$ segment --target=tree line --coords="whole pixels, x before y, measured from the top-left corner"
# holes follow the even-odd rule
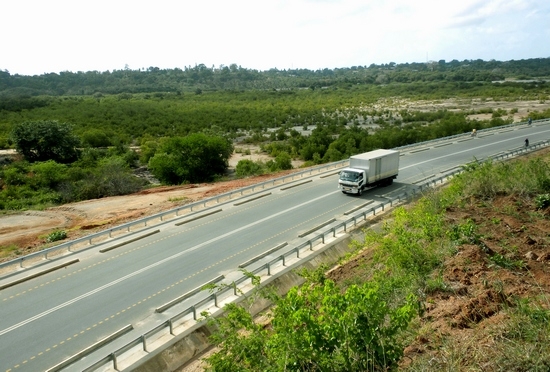
[[[134,70],[129,68],[109,71],[67,71],[30,76],[16,74],[12,75],[6,70],[0,71],[0,97],[4,99],[12,97],[48,95],[53,96],[81,96],[97,94],[144,93],[164,92],[181,93],[202,90],[284,89],[306,87],[319,88],[355,84],[377,85],[393,83],[432,82],[488,82],[510,78],[530,80],[550,77],[550,58],[537,58],[522,60],[500,61],[467,60],[435,61],[424,63],[392,63],[344,68],[310,70],[306,69],[272,69],[264,71],[249,69],[233,64],[226,66],[222,65],[217,67],[200,64],[183,68],[163,69],[152,67]]]

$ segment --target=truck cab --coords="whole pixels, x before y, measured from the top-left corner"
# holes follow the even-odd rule
[[[366,178],[365,171],[357,169],[346,168],[339,172],[339,186],[343,193],[360,194],[361,196],[364,184]]]
[[[391,185],[393,181],[397,176],[399,168],[399,152],[395,150],[388,150],[381,149],[351,156],[349,162],[349,166],[339,172],[338,187],[346,194],[348,193],[361,195],[364,189],[374,187]]]

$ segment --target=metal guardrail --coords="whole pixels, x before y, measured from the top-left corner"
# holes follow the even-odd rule
[[[73,248],[77,246],[85,245],[85,248],[91,248],[95,246],[94,241],[100,238],[112,238],[114,233],[118,232],[135,233],[149,226],[148,224],[154,221],[161,223],[166,222],[168,217],[177,218],[181,217],[184,211],[193,212],[200,208],[206,209],[208,204],[214,205],[233,200],[242,197],[247,193],[252,193],[259,189],[273,188],[277,185],[295,181],[295,179],[308,177],[325,172],[332,169],[343,167],[349,160],[340,161],[311,168],[267,181],[238,189],[214,196],[200,201],[185,205],[136,220],[105,230],[46,249],[24,256],[6,262],[0,263],[0,270],[5,269],[11,266],[16,266],[20,268],[28,268],[23,265],[27,262],[48,262],[64,254],[77,252]],[[106,242],[102,239],[101,244]],[[82,246],[78,251],[84,249]],[[134,227],[134,231],[130,230]]]
[[[451,170],[438,177],[428,180],[414,188],[409,192],[404,192],[384,202],[358,212],[351,217],[341,222],[308,239],[302,243],[286,251],[270,261],[261,265],[250,272],[254,276],[264,273],[268,276],[276,275],[272,269],[281,266],[284,271],[289,256],[295,256],[299,261],[301,252],[306,248],[311,251],[319,244],[324,244],[327,236],[335,238],[338,233],[346,233],[350,227],[356,227],[359,221],[365,221],[370,215],[375,216],[378,210],[385,211],[386,205],[392,207],[397,204],[415,197],[419,193],[443,183],[457,174],[463,172],[462,168],[453,167]],[[170,335],[175,336],[174,328],[178,327],[177,322],[191,314],[193,322],[199,320],[198,314],[212,307],[219,308],[223,299],[228,299],[232,296],[238,298],[240,290],[239,286],[252,278],[244,275],[230,285],[220,287],[218,291],[210,294],[196,303],[156,326],[88,367],[82,372],[92,372],[111,363],[114,369],[118,371],[118,357],[136,347],[140,346],[144,352],[148,352],[147,347],[148,338],[159,333],[168,330]],[[478,161],[483,162],[491,160],[502,160],[530,152],[539,148],[550,146],[550,140],[545,140],[533,144],[528,147],[519,147],[506,153],[494,155]]]
[[[177,322],[188,315],[192,315],[192,320],[197,321],[201,312],[212,307],[221,308],[220,303],[232,297],[238,298],[241,290],[239,286],[252,279],[248,276],[243,276],[229,285],[222,287],[216,292],[210,294],[199,301],[141,335],[135,338],[120,348],[94,363],[82,372],[89,372],[94,371],[111,363],[114,369],[118,371],[118,358],[126,352],[140,345],[143,351],[147,352],[147,339],[162,331],[168,331],[170,335],[176,336],[174,330]],[[384,211],[387,205],[392,206],[415,195],[417,189],[421,191],[427,186],[420,186],[410,194],[403,193],[386,202],[381,203],[366,210],[359,212],[346,220],[308,239],[299,245],[292,248],[268,262],[261,265],[249,272],[256,276],[265,272],[269,276],[275,275],[272,269],[279,266],[284,269],[290,256],[295,256],[297,260],[306,247],[310,252],[319,244],[325,244],[327,236],[335,237],[340,232],[346,233],[350,227],[356,227],[361,220],[365,220],[371,215],[375,216],[378,210]],[[453,175],[449,174],[429,182],[442,182]]]
[[[401,150],[413,148],[435,143],[448,141],[458,139],[471,137],[471,132],[464,133],[440,138],[437,139],[419,142],[412,144],[399,147],[395,148],[397,150]],[[524,122],[514,123],[496,127],[481,129],[477,130],[477,136],[481,137],[484,134],[495,131],[502,131],[503,129],[519,127],[524,126],[531,126],[534,124],[546,122],[550,121],[550,119],[539,119],[537,120],[533,120],[531,125],[528,124],[528,122]]]
[[[8,268],[11,266],[17,266],[20,268],[25,268],[24,263],[40,261],[42,263],[51,261],[53,256],[61,256],[67,253],[73,253],[72,248],[81,245],[86,244],[85,248],[90,248],[95,246],[93,241],[103,237],[112,238],[114,233],[124,231],[127,233],[136,233],[131,228],[147,228],[149,223],[153,221],[164,222],[167,217],[173,215],[173,218],[178,218],[182,212],[187,211],[192,212],[199,207],[206,208],[209,203],[214,204],[218,204],[222,201],[226,201],[233,200],[234,196],[242,197],[247,192],[253,192],[260,188],[264,189],[269,185],[274,188],[277,183],[284,184],[290,177],[290,182],[294,181],[296,177],[312,176],[314,171],[318,174],[333,169],[343,167],[350,160],[343,160],[336,162],[322,165],[289,175],[280,177],[267,181],[228,192],[190,204],[185,205],[136,220],[105,230],[46,249],[24,256],[6,262],[0,263],[0,271]],[[417,143],[396,148],[396,150],[402,150],[434,143],[469,137],[471,133],[465,133]],[[482,129],[478,131],[478,135],[492,131],[525,125],[529,125],[526,121],[492,128]],[[545,122],[549,121],[549,119],[532,120],[532,124]],[[101,245],[106,241],[100,241]],[[85,249],[81,247],[77,250]]]

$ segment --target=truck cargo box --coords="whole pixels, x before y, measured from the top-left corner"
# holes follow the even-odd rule
[[[382,179],[383,179],[397,175],[399,166],[399,151],[380,149],[356,155],[350,157],[350,163],[349,168],[361,169],[366,171],[367,177],[367,183],[370,184]]]

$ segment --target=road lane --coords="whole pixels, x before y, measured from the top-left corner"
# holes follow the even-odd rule
[[[550,137],[550,129],[534,126],[484,137],[480,136],[466,141],[452,141],[449,145],[433,144],[424,147],[428,150],[418,152],[404,151],[400,161],[400,173],[394,186],[371,190],[358,197],[343,195],[337,188],[336,176],[324,178],[314,177],[312,182],[290,189],[273,188],[271,195],[237,206],[232,202],[222,206],[223,212],[179,226],[172,222],[162,225],[160,233],[105,253],[87,254],[82,261],[66,269],[0,291],[0,370],[34,371],[48,368],[126,324],[134,325],[137,335],[151,319],[162,319],[162,315],[153,313],[155,308],[219,275],[235,271],[239,264],[283,242],[295,239],[300,233],[329,219],[334,218],[376,196],[396,190],[432,174],[438,175],[451,167],[521,146],[525,137],[531,137],[531,143]]]

